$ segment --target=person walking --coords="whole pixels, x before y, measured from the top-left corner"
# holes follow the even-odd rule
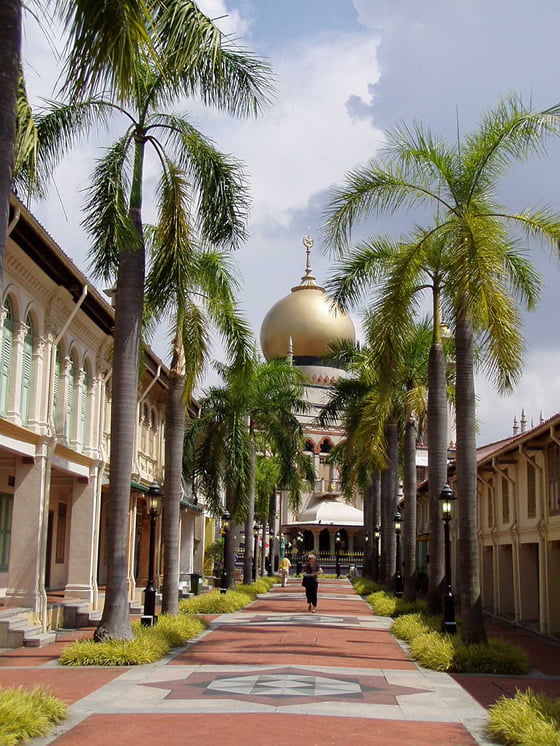
[[[308,611],[315,614],[317,606],[318,582],[318,575],[323,572],[321,567],[318,565],[315,554],[309,554],[307,560],[304,570],[304,574],[302,584],[305,587],[306,597],[308,605]]]
[[[279,565],[280,569],[282,587],[286,587],[289,575],[289,571],[291,566],[291,563],[287,556],[284,556],[281,560]]]

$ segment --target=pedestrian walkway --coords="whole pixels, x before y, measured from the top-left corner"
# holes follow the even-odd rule
[[[62,646],[79,636],[91,636],[92,629],[69,632],[48,648],[7,651],[0,655],[0,685],[44,685],[69,704],[71,716],[47,738],[34,740],[33,746],[57,745],[118,746],[196,744],[202,746],[265,745],[269,746],[370,744],[428,746],[468,746],[491,743],[485,735],[486,712],[477,679],[486,685],[500,677],[455,677],[419,668],[389,631],[391,620],[375,616],[346,579],[320,581],[318,613],[308,613],[301,582],[293,577],[286,588],[278,586],[238,613],[218,616],[197,640],[154,664],[130,668],[65,668],[56,663]],[[465,689],[464,679],[471,681],[470,693]]]

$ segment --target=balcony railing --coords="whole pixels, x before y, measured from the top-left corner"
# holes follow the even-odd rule
[[[338,494],[342,492],[342,484],[340,480],[317,479],[319,480],[315,480],[314,487],[314,493],[327,493]]]

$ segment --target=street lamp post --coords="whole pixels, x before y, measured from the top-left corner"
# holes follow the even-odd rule
[[[222,528],[221,530],[224,541],[223,546],[223,555],[224,559],[220,586],[220,591],[223,595],[226,593],[229,585],[229,575],[227,565],[228,565],[229,547],[229,522],[231,517],[228,511],[226,509],[222,515]]]
[[[268,566],[267,575],[272,578],[274,574],[273,570],[274,556],[274,540],[275,538],[272,525],[269,525],[269,545]]]
[[[301,546],[303,542],[303,535],[301,531],[299,531],[296,538],[297,545],[296,564],[296,574],[297,576],[301,575],[302,567]]]
[[[441,503],[442,511],[442,519],[444,523],[444,549],[445,577],[442,610],[443,608],[442,627],[442,631],[451,634],[456,634],[456,629],[454,595],[452,591],[451,576],[450,545],[450,530],[449,526],[451,518],[451,513],[452,501],[457,499],[449,485],[446,483],[441,491],[439,499]]]
[[[340,578],[341,571],[340,564],[340,546],[341,538],[339,532],[337,532],[335,538],[335,547],[336,569],[336,578]]]
[[[369,556],[369,535],[366,533],[364,537],[364,554],[362,568],[362,575],[365,576],[368,574],[368,559],[371,566],[371,559]]]
[[[398,598],[402,597],[403,593],[403,582],[401,570],[401,550],[400,545],[401,523],[402,519],[401,514],[397,512],[393,519],[395,527],[396,543],[396,567],[394,589],[395,596]]]
[[[380,545],[381,529],[380,525],[376,525],[374,531],[374,538],[375,542],[374,547],[374,580],[377,582],[379,579],[379,571],[380,549]]]
[[[256,523],[253,528],[253,538],[254,542],[253,547],[252,570],[252,576],[253,582],[256,581],[257,567],[258,549],[258,545],[259,527]]]
[[[147,502],[150,520],[149,549],[149,556],[148,577],[144,597],[144,612],[141,622],[144,626],[150,626],[156,623],[157,617],[155,613],[156,593],[154,582],[155,548],[155,539],[156,519],[159,514],[162,492],[157,481],[154,480],[149,489],[147,495]]]

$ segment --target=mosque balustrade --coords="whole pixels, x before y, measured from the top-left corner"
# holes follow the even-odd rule
[[[341,480],[333,479],[316,479],[314,485],[314,494],[340,494],[342,491],[342,485]]]

